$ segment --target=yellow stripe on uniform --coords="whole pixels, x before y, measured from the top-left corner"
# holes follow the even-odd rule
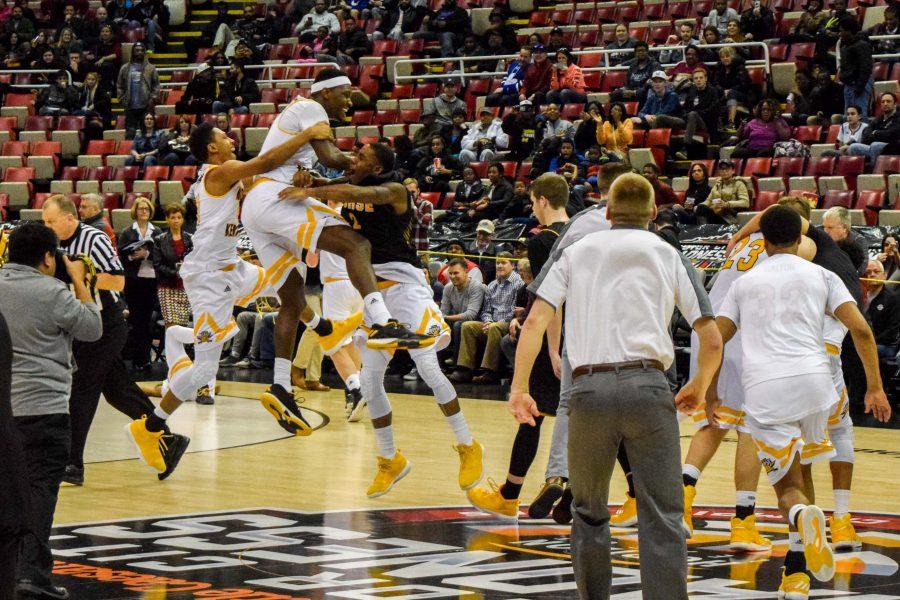
[[[185,368],[191,366],[192,362],[188,355],[181,358],[169,369],[167,377],[170,381],[176,373]]]
[[[828,420],[828,425],[831,426],[836,425],[840,422],[844,408],[847,397],[847,391],[845,388],[842,393],[838,403],[835,404],[835,409],[829,417]]]
[[[829,355],[839,356],[841,354],[840,349],[836,346],[832,344],[826,342],[825,346],[826,350]]]
[[[238,299],[234,303],[236,306],[246,306],[252,299],[260,294],[265,286],[266,283],[265,270],[258,267],[257,270],[257,281],[253,289],[249,294]]]

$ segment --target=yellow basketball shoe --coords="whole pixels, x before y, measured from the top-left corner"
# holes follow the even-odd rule
[[[626,499],[621,506],[610,519],[610,525],[620,527],[632,527],[638,523],[636,499],[630,496],[626,495]]]
[[[356,331],[360,326],[363,320],[363,313],[359,311],[342,320],[332,320],[332,333],[325,336],[319,336],[319,343],[323,351],[327,354],[341,348],[345,343]]]
[[[809,595],[810,587],[810,578],[806,573],[802,572],[794,573],[790,575],[785,575],[783,571],[782,580],[778,590],[778,598],[785,600],[807,600]]]
[[[138,451],[143,461],[152,468],[160,472],[164,472],[167,468],[163,454],[163,431],[153,432],[149,431],[146,426],[146,417],[145,416],[126,425],[125,430],[126,434]]]
[[[851,515],[848,513],[841,517],[830,517],[829,522],[832,545],[834,549],[850,549],[857,550],[862,547],[862,541],[851,522]]]
[[[476,486],[481,480],[483,476],[483,462],[484,450],[481,444],[473,439],[471,444],[467,445],[461,444],[453,446],[459,455],[460,461],[458,480],[461,490],[468,490]]]
[[[409,473],[411,465],[398,449],[393,459],[380,456],[377,457],[378,465],[378,470],[372,484],[368,488],[366,493],[368,498],[375,498],[383,495],[390,491],[394,485]]]
[[[807,569],[818,581],[828,581],[833,578],[835,570],[835,558],[831,547],[827,542],[826,519],[821,509],[814,505],[808,505],[799,514],[797,520],[797,527],[804,545],[804,553],[807,565]]]
[[[502,519],[516,521],[518,520],[519,505],[519,499],[507,499],[502,496],[499,486],[492,479],[488,479],[489,490],[482,487],[475,487],[467,491],[467,497],[472,506],[481,511]]]
[[[771,550],[772,545],[770,540],[759,533],[756,527],[755,520],[755,515],[751,515],[743,519],[734,516],[731,520],[731,527],[730,548],[735,551],[752,552],[759,552]]]
[[[292,393],[286,390],[280,384],[273,384],[259,397],[260,403],[275,419],[284,430],[296,436],[309,436],[313,430],[311,426],[304,417]]]
[[[686,485],[684,488],[684,505],[683,522],[685,529],[688,538],[692,537],[694,532],[692,517],[692,510],[693,504],[696,494],[696,487],[691,485]]]

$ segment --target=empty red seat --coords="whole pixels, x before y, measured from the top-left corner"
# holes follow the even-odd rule
[[[825,195],[824,199],[823,208],[828,209],[838,205],[850,209],[854,200],[854,192],[850,190],[828,190]]]
[[[154,165],[145,167],[143,179],[155,181],[165,180],[169,180],[169,167],[161,165]]]
[[[483,179],[487,178],[488,163],[484,162],[472,162],[468,164],[473,170],[479,179]]]
[[[255,127],[271,127],[278,115],[275,113],[262,113],[258,114],[255,122]]]
[[[794,138],[801,142],[809,144],[817,143],[821,140],[822,126],[800,126],[795,128]]]
[[[351,125],[369,125],[372,121],[374,115],[374,111],[368,110],[359,110],[354,112],[351,118]]]
[[[31,182],[35,177],[35,169],[31,167],[9,167],[4,175],[4,182]]]
[[[867,224],[871,226],[877,225],[878,219],[878,211],[884,207],[884,190],[860,190],[858,195],[855,208],[864,210],[864,214]]]
[[[395,124],[399,122],[399,111],[395,110],[377,110],[371,120],[371,124],[376,125],[382,125]]]
[[[105,166],[103,167],[91,167],[86,170],[84,179],[90,181],[96,181],[101,183],[110,180],[110,177],[113,171],[112,167]]]
[[[900,156],[892,155],[880,155],[875,163],[874,172],[876,174],[882,174],[887,175],[900,173]]]
[[[760,191],[756,197],[755,206],[755,211],[761,211],[772,205],[777,203],[781,196],[781,192],[775,191]]]
[[[802,175],[805,159],[802,157],[781,157],[773,159],[773,175],[779,177],[783,177],[798,176]]]
[[[74,116],[68,115],[59,117],[56,127],[57,130],[72,131],[81,131],[85,126],[85,116]]]
[[[759,177],[767,177],[771,170],[772,158],[750,158],[745,161],[742,173],[743,176],[748,177],[754,176]]]
[[[104,156],[116,153],[116,147],[117,143],[116,140],[90,140],[88,144],[86,152],[87,155],[97,155]]]
[[[26,156],[29,152],[29,142],[17,141],[9,141],[3,143],[2,148],[0,151],[0,155],[7,156]]]
[[[606,72],[603,79],[602,88],[602,92],[611,92],[617,89],[624,87],[627,79],[627,71],[621,70],[612,70]]]
[[[121,207],[121,197],[119,193],[106,192],[102,194],[104,208],[110,212]]]
[[[172,166],[170,180],[182,182],[185,193],[189,189],[191,184],[196,180],[197,171],[197,167],[192,165],[187,165],[183,166]]]
[[[24,130],[29,131],[50,131],[54,126],[54,121],[53,117],[49,116],[34,115],[28,117],[25,122]]]
[[[62,169],[61,179],[65,181],[77,181],[85,179],[86,167],[67,166]]]
[[[232,129],[236,129],[243,130],[245,127],[252,126],[253,119],[254,115],[249,113],[244,113],[242,114],[236,113],[231,115],[230,120],[230,125]]]
[[[399,121],[404,124],[412,124],[420,122],[421,111],[417,109],[405,109],[399,111]]]
[[[822,156],[818,157],[811,157],[807,165],[805,175],[817,177],[822,176],[829,176],[833,174],[834,170],[835,158]]]

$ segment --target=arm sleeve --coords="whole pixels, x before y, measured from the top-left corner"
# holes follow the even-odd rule
[[[102,334],[102,324],[100,310],[95,302],[82,303],[66,288],[60,284],[55,291],[56,298],[53,303],[53,315],[54,323],[62,330],[70,333],[76,340],[90,342],[98,340]]]
[[[95,236],[89,252],[89,255],[98,272],[103,273],[118,275],[123,273],[123,267],[110,240],[105,234],[101,236]]]
[[[838,307],[846,303],[851,302],[855,303],[855,300],[841,279],[835,273],[823,269],[828,291],[828,297],[826,305],[826,313],[833,316]]]
[[[676,277],[676,305],[687,321],[692,325],[702,317],[714,317],[715,313],[713,311],[707,294],[699,275],[687,258],[670,247],[665,247],[676,255],[677,261],[675,265]]]
[[[554,262],[536,292],[536,296],[547,302],[556,309],[564,302],[568,291],[570,276],[570,254],[567,248],[562,254],[558,260]]]
[[[501,129],[503,128],[498,128],[497,134],[494,139],[495,146],[499,149],[507,149],[509,146],[509,136]]]
[[[473,149],[476,142],[480,135],[480,134],[474,125],[468,131],[461,141],[461,145],[462,149],[469,150]]]
[[[151,254],[153,266],[158,277],[165,278],[172,278],[177,276],[177,272],[175,271],[174,267],[168,264],[160,245],[166,242],[159,238],[154,240],[154,244],[151,249]]]
[[[476,282],[472,282],[472,291],[468,299],[463,315],[463,321],[477,320],[484,298],[485,285]]]

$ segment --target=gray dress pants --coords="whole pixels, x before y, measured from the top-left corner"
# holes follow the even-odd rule
[[[611,574],[608,490],[619,444],[623,441],[633,470],[638,502],[640,571],[643,598],[655,600],[686,600],[687,557],[685,535],[682,525],[683,497],[678,426],[673,396],[664,373],[653,368],[639,368],[583,376],[574,379],[569,404],[569,463],[573,521],[571,545],[576,580],[581,600],[607,600],[610,596]]]

